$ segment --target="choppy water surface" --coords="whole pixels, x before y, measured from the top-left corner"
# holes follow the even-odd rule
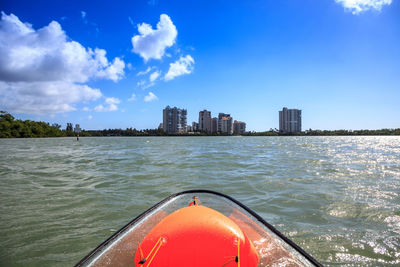
[[[42,139],[0,139],[0,266],[68,266],[74,264],[110,235],[143,211],[170,194],[183,190],[198,188],[216,190],[232,196],[254,210],[325,265],[400,265],[400,137],[173,137],[167,138],[148,137],[134,138],[81,138],[79,142],[72,138]]]

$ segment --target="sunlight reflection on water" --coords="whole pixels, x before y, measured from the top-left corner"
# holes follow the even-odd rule
[[[0,222],[0,265],[50,265],[71,266],[115,231],[136,216],[168,195],[184,190],[198,188],[216,190],[232,196],[254,210],[324,264],[357,265],[364,264],[379,265],[400,264],[400,198],[400,137],[247,137],[99,138],[82,138],[77,142],[74,138],[42,139],[0,139],[0,211],[2,215]]]

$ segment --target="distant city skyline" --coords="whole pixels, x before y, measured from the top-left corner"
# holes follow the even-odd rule
[[[233,1],[228,4],[224,1],[120,1],[115,4],[105,1],[44,1],[6,0],[1,2],[0,37],[0,92],[0,109],[9,112],[18,119],[38,120],[61,124],[64,129],[68,122],[79,124],[82,129],[134,128],[139,129],[157,128],[160,122],[160,111],[168,105],[186,108],[188,125],[198,120],[198,110],[213,110],[213,116],[228,111],[233,119],[245,122],[247,131],[263,131],[280,127],[277,111],[285,107],[302,110],[302,129],[376,129],[400,127],[400,29],[399,25],[400,1],[371,0],[367,1],[334,0],[318,1],[305,0],[299,1]]]
[[[166,106],[162,112],[162,123],[160,123],[158,128],[163,130],[166,134],[178,134],[192,132],[199,132],[211,134],[222,134],[226,135],[237,134],[242,134],[246,132],[246,123],[242,121],[233,120],[230,114],[223,113],[219,113],[217,117],[213,117],[211,111],[205,109],[198,112],[198,121],[193,121],[191,124],[187,122],[187,109],[175,107]]]

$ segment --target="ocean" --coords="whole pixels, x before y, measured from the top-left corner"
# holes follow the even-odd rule
[[[71,266],[129,221],[167,196],[187,189],[208,189],[228,194],[252,209],[309,253],[324,265],[400,265],[400,136],[343,137],[81,137],[79,141],[74,138],[12,139],[0,139],[0,266]]]

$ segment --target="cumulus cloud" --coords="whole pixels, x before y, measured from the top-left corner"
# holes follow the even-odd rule
[[[36,114],[53,114],[63,112],[75,111],[74,103],[93,101],[101,97],[102,95],[99,89],[93,89],[86,85],[62,82],[58,81],[52,82],[18,82],[12,83],[0,81],[0,106],[15,113]]]
[[[101,104],[95,107],[94,110],[94,111],[99,112],[105,112],[114,111],[118,110],[117,104],[121,103],[119,102],[121,101],[117,98],[111,97],[107,98],[106,99],[104,105]]]
[[[154,82],[160,75],[161,73],[160,71],[156,71],[152,73],[149,77],[150,82]]]
[[[13,14],[7,15],[2,11],[0,23],[0,98],[2,107],[13,112],[33,114],[43,114],[65,112],[75,110],[74,104],[85,101],[91,101],[97,99],[102,95],[99,89],[93,89],[81,83],[97,78],[108,79],[116,82],[123,77],[125,65],[124,61],[117,57],[112,62],[108,61],[105,50],[86,48],[79,43],[69,39],[58,22],[54,21],[42,28],[35,30],[31,24],[21,22],[18,17]]]
[[[115,82],[119,80],[124,74],[124,69],[125,65],[124,61],[117,57],[116,57],[113,62],[113,63],[108,65],[108,67],[103,69],[99,69],[96,74],[96,77],[101,78],[113,80]],[[104,51],[104,58],[107,60],[105,56],[105,50],[101,50]]]
[[[177,30],[175,26],[168,15],[162,14],[155,30],[150,24],[144,23],[138,25],[138,30],[139,34],[132,37],[133,52],[139,54],[146,62],[150,59],[161,59],[165,53],[165,49],[172,46],[175,42],[177,34]]]
[[[97,49],[85,48],[80,43],[73,41],[68,41],[65,33],[58,22],[53,21],[47,26],[35,31],[30,24],[22,23],[14,14],[8,15],[2,12],[2,17],[0,21],[0,58],[0,80],[10,82],[27,81],[56,81],[85,82],[92,78],[101,78],[110,79],[116,82],[121,79],[124,72],[125,63],[120,59],[117,56],[112,63],[107,60],[105,50],[96,48]]]
[[[345,9],[349,10],[354,14],[358,14],[362,12],[367,11],[372,9],[380,11],[384,5],[390,5],[392,2],[392,0],[334,0],[338,3],[339,3],[343,5]]]
[[[150,102],[153,101],[158,100],[158,98],[154,93],[150,92],[149,93],[149,94],[144,97],[144,101],[146,102]]]
[[[105,103],[109,105],[118,104],[120,103],[120,100],[118,98],[112,97],[108,97],[110,98],[106,98]]]
[[[133,92],[131,96],[128,100],[129,102],[134,101],[136,100],[136,96]]]
[[[180,57],[176,62],[172,63],[170,63],[170,66],[168,71],[164,77],[165,80],[168,81],[173,79],[178,76],[180,76],[185,74],[189,74],[193,71],[194,59],[189,55],[184,56],[186,57]]]

